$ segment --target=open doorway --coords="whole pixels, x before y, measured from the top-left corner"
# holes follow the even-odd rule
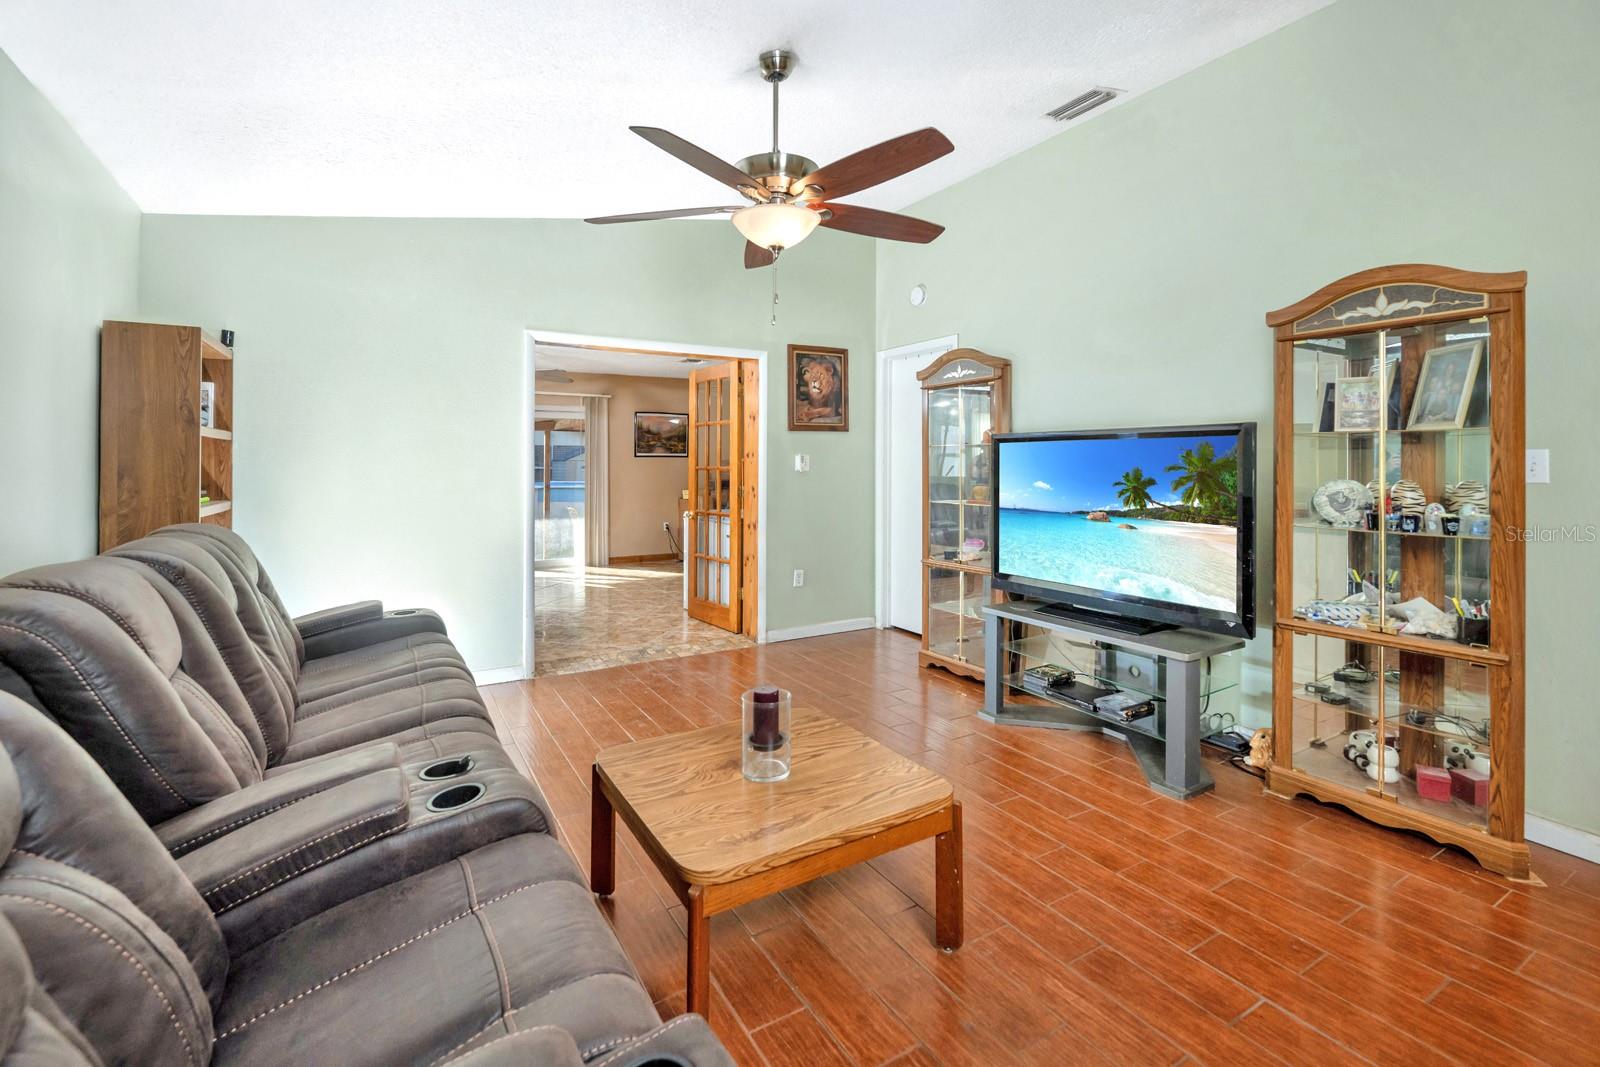
[[[566,674],[750,646],[760,637],[762,436],[764,417],[759,400],[760,355],[652,345],[535,332],[529,344],[529,480],[525,656],[532,675]]]
[[[877,384],[878,409],[876,450],[877,468],[877,626],[898,628],[918,635],[922,634],[924,518],[923,492],[923,391],[917,374],[959,343],[954,335],[878,352]]]

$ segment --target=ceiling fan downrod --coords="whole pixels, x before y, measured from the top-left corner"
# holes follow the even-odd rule
[[[795,57],[792,52],[781,48],[767,51],[758,56],[763,79],[772,84],[772,155],[774,160],[781,158],[779,144],[779,93],[780,85],[791,73]]]

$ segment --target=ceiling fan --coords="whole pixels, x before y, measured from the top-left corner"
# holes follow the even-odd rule
[[[950,141],[935,128],[924,128],[862,150],[820,168],[809,158],[782,151],[779,146],[779,87],[793,69],[795,54],[776,48],[758,56],[762,78],[772,85],[772,151],[747,157],[734,166],[664,129],[632,125],[630,130],[689,165],[733,188],[750,203],[743,205],[681,209],[587,218],[590,223],[605,224],[727,214],[746,240],[744,260],[747,269],[772,264],[781,253],[804,239],[818,226],[875,237],[919,243],[929,243],[943,232],[942,226],[903,215],[835,202],[839,199],[910,172],[954,150]]]

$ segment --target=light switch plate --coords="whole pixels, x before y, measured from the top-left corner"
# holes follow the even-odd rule
[[[808,454],[796,454],[795,459],[795,468],[796,472],[809,472],[810,468],[810,458]]]
[[[1527,484],[1548,484],[1550,480],[1549,449],[1526,449],[1526,474],[1525,479]]]
[[[805,571],[802,569],[795,569],[793,572],[793,587],[798,588],[804,587],[805,582]]]

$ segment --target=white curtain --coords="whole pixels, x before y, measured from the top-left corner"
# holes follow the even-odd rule
[[[584,561],[587,566],[606,566],[609,561],[608,514],[608,474],[609,398],[589,396],[583,398],[584,418],[585,479],[584,492]]]

